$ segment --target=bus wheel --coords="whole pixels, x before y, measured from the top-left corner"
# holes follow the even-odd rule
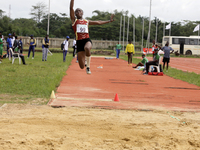
[[[185,54],[188,55],[192,55],[192,51],[191,50],[187,50]]]

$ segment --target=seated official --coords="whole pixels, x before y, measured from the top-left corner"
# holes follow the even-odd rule
[[[24,56],[20,53],[21,45],[18,40],[18,38],[19,37],[15,36],[15,39],[13,47],[13,52],[15,53],[19,53],[20,58],[21,58],[24,65],[26,65],[25,61]],[[14,54],[14,56],[16,55],[18,54]]]
[[[152,65],[159,65],[159,61],[160,57],[158,53],[158,49],[154,49],[155,54],[154,52],[155,55],[153,59],[153,61],[150,61],[146,63],[146,73],[145,71],[144,75],[147,75],[149,71],[149,66]]]

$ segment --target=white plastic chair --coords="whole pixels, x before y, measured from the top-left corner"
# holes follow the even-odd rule
[[[19,60],[19,64],[21,64],[21,59],[19,55],[19,53],[14,53],[11,47],[10,49],[9,49],[12,54],[12,65],[14,62],[14,60],[18,58]]]
[[[150,65],[149,68],[149,72],[152,72],[153,71],[152,68],[156,68],[158,73],[159,71],[160,73],[160,65],[163,66],[161,64],[162,60],[162,56],[160,56],[158,65]]]

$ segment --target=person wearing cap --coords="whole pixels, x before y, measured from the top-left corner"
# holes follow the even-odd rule
[[[144,75],[148,75],[149,70],[149,66],[152,65],[159,65],[160,54],[159,56],[158,51],[158,49],[154,49],[154,51],[155,57],[154,55],[153,61],[150,61],[146,63],[146,73],[145,71]]]
[[[42,51],[43,53],[42,57],[42,61],[45,61],[43,60],[47,61],[47,56],[50,43],[50,41],[48,37],[50,36],[46,35],[45,39],[43,39]]]
[[[7,55],[9,58],[9,48],[12,48],[11,35],[12,34],[8,34],[7,43]],[[11,56],[12,58],[12,53]]]
[[[66,36],[66,40],[62,43],[64,44],[63,51],[63,62],[67,61],[66,60],[66,56],[68,51],[69,43],[70,45],[69,41],[70,37],[68,36]]]
[[[33,35],[29,36],[31,37],[28,43],[27,44],[31,46],[29,46],[28,57],[26,58],[29,58],[31,50],[33,52],[32,59],[34,59],[34,55],[36,42],[36,39],[33,38]]]

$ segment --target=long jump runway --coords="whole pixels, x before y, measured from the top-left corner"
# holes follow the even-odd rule
[[[56,92],[56,98],[49,101],[49,105],[55,107],[69,106],[84,107],[102,108],[113,109],[131,109],[150,110],[154,109],[158,110],[162,109],[167,110],[190,111],[200,111],[200,87],[166,76],[158,76],[142,75],[140,71],[136,71],[130,66],[128,66],[126,61],[119,59],[106,59],[103,57],[92,57],[91,62],[91,75],[87,75],[85,69],[81,70],[75,60],[73,59],[67,71],[67,75],[63,78],[61,83]],[[115,95],[118,94],[119,102],[114,101]],[[101,64],[104,68],[100,68]]]

